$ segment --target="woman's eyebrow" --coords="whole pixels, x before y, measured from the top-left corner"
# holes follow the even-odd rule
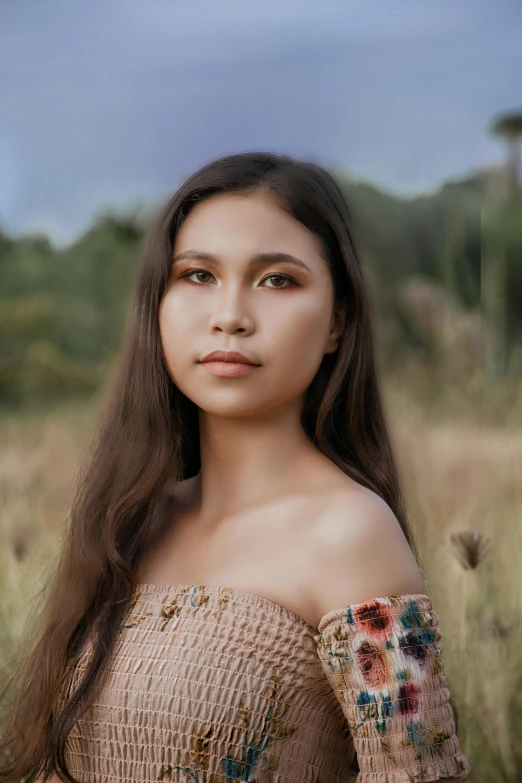
[[[309,272],[311,271],[304,262],[290,254],[276,251],[255,254],[249,260],[248,267],[260,267],[275,263],[289,263],[304,269]],[[200,260],[213,263],[218,266],[222,265],[219,259],[216,255],[206,252],[194,250],[188,250],[176,255],[173,259],[172,264],[178,261],[189,259],[192,260]]]

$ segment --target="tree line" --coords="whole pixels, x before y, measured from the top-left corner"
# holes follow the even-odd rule
[[[423,354],[430,361],[436,362],[446,319],[436,309],[461,317],[478,314],[484,341],[484,372],[492,378],[522,371],[522,197],[520,181],[513,169],[517,165],[511,126],[509,162],[505,168],[479,172],[461,180],[445,183],[437,192],[413,198],[399,198],[367,183],[353,182],[341,172],[332,172],[345,193],[352,215],[355,240],[370,286],[383,365],[397,367],[412,351]],[[9,406],[73,395],[92,395],[107,374],[120,343],[137,270],[152,212],[147,220],[134,214],[123,216],[107,212],[99,216],[84,234],[66,248],[56,249],[45,235],[30,235],[15,239],[0,230],[0,404]]]

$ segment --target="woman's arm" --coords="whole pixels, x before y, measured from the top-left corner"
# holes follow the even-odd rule
[[[470,766],[459,745],[453,711],[445,678],[441,631],[438,626],[438,616],[424,587],[416,562],[397,521],[387,506],[370,502],[355,509],[346,505],[322,525],[314,552],[309,597],[319,618],[315,640],[324,671],[342,707],[352,736],[360,771],[356,783],[369,783],[378,772],[390,783],[409,775],[412,780],[440,780],[462,782],[462,773],[470,772]]]

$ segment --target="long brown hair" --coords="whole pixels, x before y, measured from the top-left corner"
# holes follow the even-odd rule
[[[325,355],[307,392],[301,422],[311,442],[348,475],[383,498],[393,510],[416,557],[420,563],[411,531],[377,379],[370,302],[354,242],[348,205],[334,178],[317,164],[274,153],[248,152],[213,160],[188,177],[170,199],[148,235],[120,355],[111,380],[99,425],[80,470],[60,556],[36,629],[31,627],[31,643],[16,669],[16,694],[0,744],[0,781],[15,781],[22,777],[29,783],[57,771],[73,782],[64,761],[67,737],[78,717],[102,689],[108,669],[103,665],[115,647],[119,629],[135,591],[138,559],[162,526],[170,484],[193,476],[201,469],[197,406],[179,391],[166,370],[159,333],[158,309],[168,281],[175,235],[193,205],[214,194],[266,190],[283,208],[321,240],[333,280],[336,300],[347,306],[346,326],[336,353]],[[72,668],[91,636],[95,642],[88,667],[72,692],[66,693]]]

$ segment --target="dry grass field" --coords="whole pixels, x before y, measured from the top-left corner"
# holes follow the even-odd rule
[[[447,679],[459,712],[458,736],[474,770],[467,780],[479,783],[514,783],[522,779],[522,630],[520,621],[522,604],[522,428],[513,415],[501,415],[502,401],[497,417],[470,410],[467,402],[454,393],[443,416],[404,396],[404,383],[392,382],[385,389],[392,431],[403,476],[411,517],[427,579],[427,587],[440,618]],[[0,418],[0,651],[2,670],[23,632],[37,593],[45,584],[52,570],[66,518],[79,458],[94,423],[94,407],[73,405],[43,412],[10,414]],[[520,403],[520,390],[509,395],[512,412],[514,398]]]

